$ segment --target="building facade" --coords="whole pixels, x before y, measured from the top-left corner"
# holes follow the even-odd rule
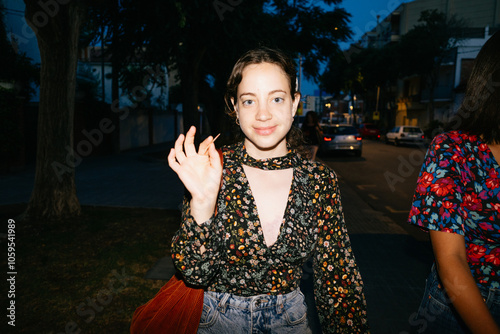
[[[448,20],[453,17],[465,20],[466,26],[463,38],[454,49],[452,55],[441,64],[436,87],[433,92],[434,110],[433,119],[445,123],[454,115],[461,102],[463,90],[465,86],[474,60],[481,47],[492,34],[500,29],[500,0],[478,0],[474,1],[462,0],[417,0],[401,4],[391,13],[380,21],[373,30],[364,34],[357,45],[364,48],[371,47],[379,48],[389,43],[397,43],[401,37],[417,25],[422,11],[435,9],[445,14]],[[394,108],[390,111],[395,125],[417,125],[424,128],[432,121],[428,112],[431,94],[420,76],[410,76],[399,80],[397,84],[394,104]]]

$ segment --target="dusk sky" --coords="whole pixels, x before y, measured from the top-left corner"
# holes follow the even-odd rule
[[[401,4],[404,3],[411,2],[411,0],[345,0],[338,6],[345,8],[347,12],[351,14],[351,22],[349,25],[353,33],[352,40],[346,44],[341,44],[341,48],[345,49],[352,43],[356,42],[364,33],[373,29],[376,25],[377,19],[377,15],[380,15],[380,20],[382,20]],[[303,95],[315,95],[314,91],[318,89],[316,84],[303,79],[301,91]]]

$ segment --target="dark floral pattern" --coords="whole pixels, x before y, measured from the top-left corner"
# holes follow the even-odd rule
[[[175,265],[190,283],[207,286],[208,290],[247,296],[262,294],[284,294],[297,289],[303,274],[303,265],[310,256],[314,257],[315,298],[319,316],[325,333],[367,333],[366,304],[363,292],[363,283],[354,258],[344,221],[336,175],[332,170],[322,164],[304,159],[291,150],[286,156],[273,159],[257,160],[250,157],[241,144],[223,148],[224,168],[216,215],[199,226],[192,218],[187,200],[184,201],[183,222],[173,239],[172,252]],[[256,207],[242,164],[269,170],[284,168],[294,168],[293,179],[284,218],[278,238],[275,243],[268,247],[265,242]]]
[[[498,289],[500,285],[500,249],[499,245],[500,229],[500,181],[499,177],[500,167],[491,152],[488,146],[477,137],[457,131],[452,131],[435,137],[428,151],[418,179],[417,185],[409,218],[409,222],[417,225],[427,230],[438,230],[463,235],[465,239],[467,258],[472,274],[479,286]]]

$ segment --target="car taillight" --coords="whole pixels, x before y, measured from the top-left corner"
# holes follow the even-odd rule
[[[324,141],[331,141],[332,139],[333,138],[325,137],[324,136]]]
[[[380,134],[378,134],[377,137],[379,140],[381,138]]]
[[[361,138],[363,137],[359,136],[354,137],[356,138],[356,140],[360,141],[363,139]]]
[[[423,135],[421,137],[423,140],[425,136]]]

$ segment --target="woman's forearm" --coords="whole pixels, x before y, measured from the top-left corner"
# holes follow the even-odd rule
[[[437,267],[439,275],[449,297],[455,308],[472,333],[486,333],[484,334],[500,333],[500,329],[491,315],[487,307],[473,278],[467,263],[457,256],[447,256],[437,260]]]

